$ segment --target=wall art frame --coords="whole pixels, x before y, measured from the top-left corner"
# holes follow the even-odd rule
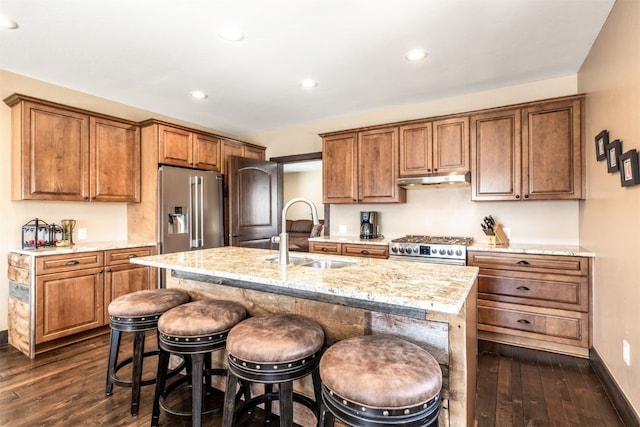
[[[611,173],[619,171],[619,158],[621,153],[622,145],[621,141],[618,138],[605,146],[606,153],[607,159],[607,168],[609,173]]]
[[[640,177],[638,153],[636,149],[632,149],[619,156],[619,166],[620,170],[621,186],[626,187],[640,184]]]
[[[609,142],[609,134],[607,130],[602,130],[595,138],[595,143],[596,157],[597,161],[601,161],[607,159],[606,147]]]

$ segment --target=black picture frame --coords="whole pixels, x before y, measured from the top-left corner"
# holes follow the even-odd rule
[[[632,149],[619,156],[619,164],[621,181],[621,185],[624,187],[640,184],[640,180],[639,163],[638,154],[636,149]]]
[[[622,145],[620,140],[616,139],[605,146],[606,153],[607,159],[607,168],[609,173],[617,172],[619,169],[619,158],[621,153],[621,149]]]
[[[607,130],[602,130],[595,138],[595,143],[596,157],[597,161],[601,161],[607,158],[606,145],[609,144],[609,134]]]

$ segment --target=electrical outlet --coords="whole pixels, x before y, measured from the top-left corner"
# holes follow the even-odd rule
[[[85,228],[78,228],[78,239],[81,240],[86,240],[87,238],[87,229]]]
[[[509,240],[511,240],[511,228],[503,228],[503,231]]]
[[[346,234],[347,232],[347,226],[345,225],[339,225],[339,233],[342,234]]]
[[[631,366],[630,355],[630,345],[627,340],[623,340],[623,360],[627,366]]]

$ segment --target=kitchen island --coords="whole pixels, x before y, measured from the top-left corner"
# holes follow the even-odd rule
[[[411,340],[427,350],[438,360],[443,372],[442,411],[439,426],[473,426],[476,383],[476,292],[478,268],[364,258],[327,256],[313,254],[291,256],[293,263],[285,266],[277,262],[277,252],[259,249],[224,247],[218,248],[145,257],[131,259],[133,263],[166,269],[166,286],[188,291],[193,299],[215,298],[235,301],[245,306],[250,314],[255,316],[271,313],[297,313],[318,321],[326,332],[326,346],[349,337],[371,334],[392,334]],[[334,261],[349,262],[339,268],[318,268],[300,264],[312,261]]]

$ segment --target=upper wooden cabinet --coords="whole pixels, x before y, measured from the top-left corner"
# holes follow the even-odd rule
[[[17,200],[112,201],[139,201],[140,181],[140,135],[138,126],[134,123],[89,112],[21,95],[15,94],[4,100],[12,109],[12,199]]]
[[[471,146],[472,200],[539,200],[582,199],[582,135],[581,130],[582,96],[578,96],[476,114],[471,117]]]
[[[398,170],[398,127],[392,127],[365,131],[340,134],[327,135],[323,137],[323,203],[393,203],[404,202],[406,191],[397,186]]]
[[[265,160],[265,148],[261,147],[247,145],[243,145],[243,157],[250,158],[258,160]]]
[[[465,172],[469,171],[469,117],[465,116],[408,125],[400,127],[399,144],[399,175],[402,177],[421,176],[438,173]]]
[[[162,164],[209,170],[220,171],[220,153],[221,139],[216,137],[209,136],[164,124],[158,125],[158,163]]]

